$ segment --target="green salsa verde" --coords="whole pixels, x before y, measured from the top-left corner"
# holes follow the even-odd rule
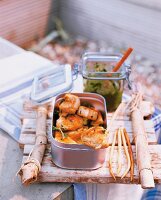
[[[122,100],[123,87],[122,80],[90,80],[84,79],[84,92],[88,92],[97,93],[101,95],[105,98],[106,102],[107,110],[109,112],[115,111],[121,102]],[[103,68],[102,65],[98,66],[98,62],[95,66],[94,64],[94,68],[98,73],[98,71],[102,72],[106,72],[106,69]]]

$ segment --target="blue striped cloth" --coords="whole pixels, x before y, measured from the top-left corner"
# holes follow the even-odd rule
[[[24,97],[29,95],[31,91],[31,86],[35,75],[44,74],[48,69],[51,69],[56,66],[50,61],[38,55],[31,52],[21,51],[23,52],[0,60],[0,102],[0,130],[4,131],[10,135],[14,140],[19,141],[19,138],[21,130],[21,120],[23,101]]]
[[[161,111],[159,109],[155,108],[155,111],[152,117],[152,118],[154,125],[155,132],[158,140],[158,143],[161,144]]]
[[[158,185],[153,189],[147,190],[144,192],[142,197],[141,200],[161,200],[161,186],[159,185]]]

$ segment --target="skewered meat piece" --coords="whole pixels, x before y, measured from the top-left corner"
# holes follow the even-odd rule
[[[66,136],[63,140],[62,135],[60,131],[55,131],[55,140],[62,143],[73,144],[77,144],[73,139],[68,136]]]
[[[59,118],[56,123],[56,127],[59,128],[60,128],[65,131],[73,131],[78,129],[82,127],[83,127],[83,118],[79,117],[81,116],[75,115],[69,115],[65,117],[61,116]]]
[[[75,114],[78,109],[80,105],[80,101],[79,97],[76,96],[71,94],[65,94],[64,99],[64,101],[59,105],[59,109],[61,114],[61,116],[65,116],[69,114]]]
[[[105,148],[109,146],[109,145],[106,140],[107,136],[105,133],[105,129],[102,127],[98,126],[96,127],[92,127],[82,133],[81,138],[82,142],[86,145],[91,147],[95,149]]]
[[[80,106],[77,112],[78,115],[91,120],[96,120],[98,116],[98,111],[94,110],[96,109],[86,107],[84,106]]]
[[[103,118],[101,112],[98,112],[98,116],[96,120],[91,122],[92,127],[93,126],[97,126],[105,124],[104,123]]]
[[[71,138],[78,144],[83,144],[81,138],[82,133],[87,130],[88,130],[88,127],[85,126],[75,131],[69,131],[65,133]]]

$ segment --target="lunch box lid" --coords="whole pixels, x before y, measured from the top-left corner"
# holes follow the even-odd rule
[[[71,66],[68,64],[64,65],[60,65],[51,69],[50,69],[43,74],[36,76],[35,77],[33,82],[30,96],[31,100],[32,100],[38,103],[43,103],[47,101],[50,101],[51,98],[54,97],[59,94],[62,93],[69,91],[72,89],[72,84],[73,80],[72,79],[72,75]]]

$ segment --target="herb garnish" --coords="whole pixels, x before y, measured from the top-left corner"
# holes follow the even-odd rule
[[[58,127],[53,126],[53,130],[55,130],[60,131],[62,135],[62,139],[64,139],[67,135],[63,132],[61,128],[56,128]]]

